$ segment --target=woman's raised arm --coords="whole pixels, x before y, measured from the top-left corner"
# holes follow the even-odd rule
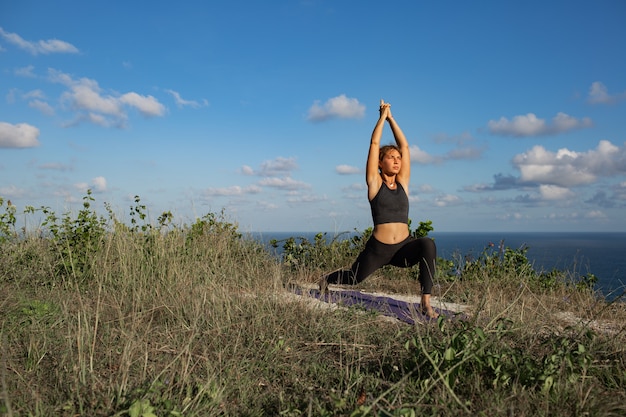
[[[380,115],[372,133],[368,155],[366,170],[366,182],[369,190],[381,188],[380,187],[382,180],[379,174],[379,163],[380,143],[385,120],[387,120],[389,113],[389,104],[385,103],[381,100],[380,110],[379,108]]]
[[[409,144],[403,132],[393,117],[391,113],[390,107],[389,107],[387,119],[397,145],[401,152],[402,160],[401,168],[397,176],[396,180],[402,184],[408,192],[408,184],[410,180],[410,172],[411,166]]]

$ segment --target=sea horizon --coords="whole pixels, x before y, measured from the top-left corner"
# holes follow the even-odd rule
[[[515,250],[527,247],[527,258],[537,272],[547,272],[555,269],[581,276],[592,274],[598,278],[596,289],[610,298],[620,295],[626,286],[626,232],[578,232],[574,231],[556,232],[546,231],[534,232],[524,231],[502,232],[465,232],[432,232],[428,235],[434,239],[438,249],[438,256],[445,259],[453,260],[461,256],[478,256],[492,244],[497,247],[501,244]],[[325,233],[326,239],[330,240],[334,238],[347,239],[362,232],[352,231],[340,232],[261,232],[251,233],[252,237],[266,243],[273,239],[280,241],[291,237],[311,240],[319,233]]]

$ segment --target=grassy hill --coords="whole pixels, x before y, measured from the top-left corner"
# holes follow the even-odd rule
[[[291,283],[313,283],[326,270],[348,264],[364,240],[292,242],[280,260],[257,242],[247,238],[221,214],[210,213],[189,225],[171,225],[171,214],[165,212],[152,225],[138,198],[126,225],[111,212],[102,217],[91,210],[92,196],[87,194],[81,212],[57,215],[46,208],[26,210],[25,216],[44,216],[28,230],[16,227],[16,209],[0,200],[0,319],[0,414],[10,416],[254,416],[267,415],[356,416],[473,415],[496,416],[601,416],[626,414],[626,310],[620,301],[607,302],[593,293],[588,277],[572,277],[558,270],[544,275],[532,271],[521,250],[488,247],[481,257],[461,263],[440,259],[435,286],[437,299],[469,305],[468,317],[413,325],[381,319],[378,314],[357,309],[317,309],[298,298],[283,297]],[[358,288],[407,295],[417,295],[416,271],[384,268]]]

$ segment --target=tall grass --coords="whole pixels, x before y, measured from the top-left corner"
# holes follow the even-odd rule
[[[258,243],[243,236],[222,214],[208,214],[190,225],[173,226],[166,212],[152,226],[137,198],[130,225],[122,224],[110,211],[108,218],[94,214],[89,193],[80,213],[57,216],[42,207],[46,219],[34,230],[17,231],[8,205],[1,218],[0,269],[0,414],[10,416],[218,416],[451,415],[625,415],[625,306],[600,299],[562,274],[548,285],[523,262],[511,262],[490,253],[459,276],[449,272],[460,267],[443,261],[436,280],[440,299],[464,302],[472,307],[468,319],[447,319],[412,326],[387,320],[374,313],[356,309],[329,309],[288,294],[288,284],[312,280],[328,266],[312,244],[304,262],[281,262]],[[415,271],[386,269],[363,283],[363,288],[405,293],[416,292]],[[332,263],[349,262],[359,243],[318,243],[319,253],[334,252]]]

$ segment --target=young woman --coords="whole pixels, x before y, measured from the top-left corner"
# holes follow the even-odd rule
[[[372,235],[350,269],[342,269],[326,275],[320,282],[320,290],[326,292],[328,284],[354,285],[362,281],[382,266],[389,265],[400,267],[410,267],[419,264],[419,280],[422,292],[421,307],[422,313],[434,319],[439,314],[431,307],[431,294],[435,270],[436,248],[434,241],[428,237],[416,238],[409,235],[408,216],[409,209],[408,196],[410,173],[410,156],[408,143],[402,131],[391,114],[390,105],[381,100],[380,115],[372,134],[366,168],[366,180],[374,227]],[[385,121],[389,123],[397,145],[379,146]]]

